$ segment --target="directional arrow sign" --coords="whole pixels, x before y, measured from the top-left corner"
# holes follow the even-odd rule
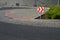
[[[44,12],[44,7],[40,7],[40,5],[37,9],[38,12],[41,13],[39,12]]]

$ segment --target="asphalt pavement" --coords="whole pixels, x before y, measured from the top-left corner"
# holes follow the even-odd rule
[[[24,25],[14,24],[8,23],[0,22],[0,40],[60,40],[60,28],[48,27],[43,27],[39,26],[39,27],[34,26],[30,26]]]
[[[16,20],[8,17],[9,17],[5,16],[5,14],[7,10],[0,10],[0,40],[60,40],[60,25],[59,24],[60,24],[60,21],[57,21],[57,24],[55,24],[56,22],[54,24],[53,23],[49,25],[52,25],[53,24],[53,25],[56,25],[56,27],[53,26],[48,26],[48,27],[47,26],[44,26],[47,25],[50,21],[47,23],[45,21],[42,21],[42,20],[39,21],[39,20],[37,21],[36,19],[35,21],[29,21],[29,20],[27,21]],[[42,24],[39,24],[39,23],[44,23],[45,25],[41,26]],[[36,24],[40,26],[33,26],[33,24],[36,25]],[[31,25],[27,25],[27,24],[31,24]],[[26,24],[24,25],[24,24]],[[53,22],[53,21],[52,21]],[[22,23],[23,22],[23,23]],[[22,25],[23,24],[23,25]],[[59,26],[59,27],[58,26]]]

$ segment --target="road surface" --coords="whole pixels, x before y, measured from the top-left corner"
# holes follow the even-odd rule
[[[59,24],[60,24],[60,21],[57,21],[57,24],[54,24],[53,23],[49,25],[52,25],[52,24],[57,26],[54,27],[54,26],[49,26],[47,27],[47,26],[45,26],[45,25],[48,25],[48,23],[46,23],[46,22],[41,20],[37,22],[37,20],[36,21],[30,21],[31,22],[23,21],[23,23],[22,22],[21,20],[18,20],[19,21],[16,20],[8,17],[9,17],[5,16],[6,10],[4,10],[2,11],[2,10],[0,10],[0,40],[60,40],[60,25]],[[41,22],[43,24],[43,23],[46,23],[45,25],[41,26],[41,24],[38,24],[39,26],[32,26],[32,25],[27,25],[27,24],[31,24],[31,23],[34,24],[35,23],[37,24],[39,22],[39,23]],[[27,23],[26,25],[25,23]],[[26,22],[24,23],[24,22]],[[29,21],[29,20],[28,20]],[[55,22],[56,23],[56,22]],[[23,24],[23,25],[22,24]],[[24,24],[25,24],[25,25]]]

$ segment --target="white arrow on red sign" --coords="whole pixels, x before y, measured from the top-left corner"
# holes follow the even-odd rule
[[[40,5],[37,9],[38,12],[44,12],[44,7],[40,7]]]

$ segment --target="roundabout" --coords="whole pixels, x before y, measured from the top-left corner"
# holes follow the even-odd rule
[[[16,10],[12,9],[12,10],[10,10],[8,9],[8,10],[0,10],[0,40],[5,40],[6,39],[6,40],[55,40],[55,39],[57,40],[60,39],[60,20],[46,20],[46,19],[34,19],[30,17],[33,17],[34,15],[33,16],[29,16],[28,17],[24,14],[24,15],[19,13],[22,13],[22,12],[20,12],[20,9],[15,9]],[[20,15],[22,15],[21,17]],[[19,10],[19,11],[18,10]],[[31,12],[31,11],[30,12]],[[17,12],[17,13],[16,12]],[[25,13],[25,12],[24,12]],[[30,14],[30,13],[29,13]],[[13,15],[14,14],[14,15]],[[17,14],[18,14],[18,15]],[[20,14],[20,15],[19,14]],[[25,16],[24,15],[25,15]]]

